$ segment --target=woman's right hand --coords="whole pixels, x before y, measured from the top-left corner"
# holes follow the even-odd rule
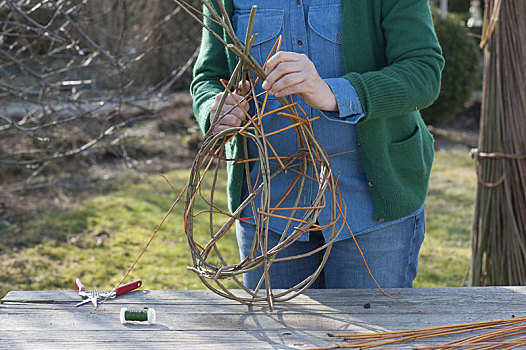
[[[221,111],[218,116],[216,124],[213,126],[213,120],[217,110],[219,107],[221,99],[226,92],[223,92],[216,95],[210,114],[210,122],[213,127],[213,132],[216,133],[220,132],[232,127],[239,127],[246,116],[240,106],[246,111],[248,112],[249,108],[249,103],[247,100],[243,100],[244,96],[234,93],[228,95]],[[236,103],[236,99],[240,104]]]

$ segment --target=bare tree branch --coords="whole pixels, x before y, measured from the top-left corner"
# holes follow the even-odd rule
[[[10,0],[6,0],[7,4],[18,13],[31,23],[43,31],[45,33],[42,35],[47,35],[52,37],[56,40],[61,41],[67,40],[63,38],[50,31],[46,28],[37,22],[35,21],[17,6]]]
[[[40,177],[62,159],[92,154],[99,149],[112,149],[132,167],[130,151],[123,143],[127,136],[126,131],[146,120],[158,117],[161,111],[174,106],[169,97],[175,87],[185,87],[189,82],[191,66],[197,56],[200,29],[173,1],[159,0],[0,0],[0,170],[14,167],[33,183],[38,183]],[[190,0],[193,5],[199,5],[201,0]]]

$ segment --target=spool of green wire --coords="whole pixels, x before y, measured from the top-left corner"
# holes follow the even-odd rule
[[[144,310],[129,310],[126,308],[121,308],[120,315],[120,319],[122,324],[130,322],[146,322],[149,324],[155,323],[155,317],[156,319],[155,311],[152,307]]]

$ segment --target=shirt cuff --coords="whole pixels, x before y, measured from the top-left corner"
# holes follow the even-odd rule
[[[339,110],[334,112],[332,111],[320,111],[322,115],[331,120],[339,121],[348,123],[355,124],[364,116],[363,109],[356,91],[350,81],[342,77],[340,78],[336,78],[324,79],[331,89],[335,96]]]

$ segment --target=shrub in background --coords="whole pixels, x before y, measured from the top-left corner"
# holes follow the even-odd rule
[[[460,13],[464,13],[469,11],[470,4],[470,0],[448,0],[448,11],[451,12]]]
[[[437,36],[442,48],[444,57],[446,61],[444,70],[442,74],[442,83],[440,95],[433,105],[426,109],[422,110],[422,115],[426,123],[436,126],[452,120],[459,111],[463,108],[465,103],[470,97],[473,91],[480,83],[480,50],[474,37],[468,35],[468,31],[465,25],[459,16],[455,14],[448,13],[445,19],[441,21],[438,9],[433,8],[433,17]]]

